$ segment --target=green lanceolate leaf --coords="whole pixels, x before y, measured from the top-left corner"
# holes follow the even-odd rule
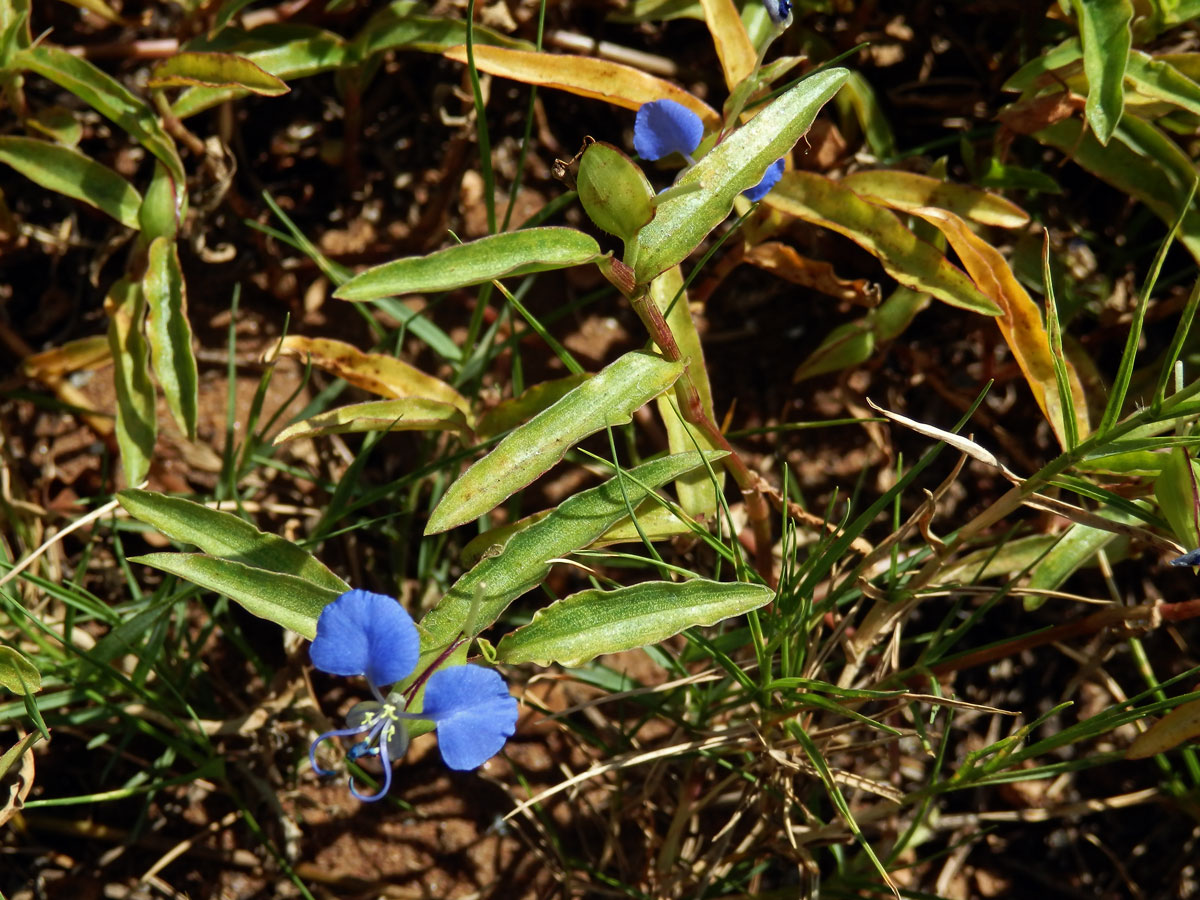
[[[1140,51],[1134,51],[1129,58],[1125,77],[1139,94],[1173,105],[1192,113],[1200,115],[1200,85],[1182,72],[1167,60],[1160,60]]]
[[[0,5],[0,70],[6,71],[10,69],[12,59],[17,51],[29,47],[32,41],[29,24],[30,0],[4,0]]]
[[[143,281],[143,288],[148,305],[148,335],[155,374],[163,390],[172,413],[181,430],[191,439],[195,438],[197,418],[198,372],[192,346],[192,332],[187,317],[186,289],[174,242],[164,236],[153,239],[149,249],[147,269]]]
[[[133,517],[152,526],[174,541],[195,545],[207,554],[225,558],[252,567],[292,576],[338,593],[348,590],[348,585],[308,552],[282,537],[262,532],[250,523],[230,513],[213,509],[201,504],[144,490],[125,490],[116,495],[119,502]]]
[[[1059,541],[1033,569],[1028,585],[1029,589],[1051,591],[1060,589],[1068,578],[1085,565],[1095,564],[1096,554],[1115,542],[1128,542],[1127,538],[1113,532],[1081,523],[1073,523]],[[1037,609],[1046,601],[1046,597],[1030,593],[1022,599],[1026,611]],[[1136,524],[1135,518],[1117,510],[1105,510],[1105,516],[1122,524]]]
[[[577,375],[571,375],[530,386],[519,396],[503,401],[481,416],[475,428],[477,434],[482,438],[494,436],[517,426],[522,422],[543,411],[591,376],[590,372]]]
[[[424,534],[435,534],[468,522],[486,513],[542,474],[559,461],[570,447],[605,427],[629,422],[634,411],[670,387],[682,373],[684,365],[636,350],[623,355],[592,378],[575,387],[554,404],[510,433],[486,456],[472,466],[452,484],[430,517]]]
[[[233,599],[254,615],[270,620],[311,640],[316,635],[316,622],[321,610],[341,593],[297,577],[268,571],[241,563],[200,554],[174,553],[154,553],[130,558],[128,562],[146,565],[177,576],[206,589]]]
[[[965,272],[954,266],[932,245],[920,239],[889,209],[869,202],[837,182],[816,174],[798,171],[786,173],[765,201],[777,209],[844,235],[877,257],[887,272],[899,282],[915,291],[930,294],[944,302],[988,315],[998,315],[1000,309],[981,293]]]
[[[41,688],[41,676],[37,668],[24,656],[12,647],[0,646],[0,685],[15,694],[20,695],[38,692]]]
[[[837,326],[827,335],[813,352],[793,371],[792,382],[796,383],[831,372],[843,370],[861,364],[871,357],[876,343],[876,337],[869,318],[864,318]]]
[[[41,140],[14,136],[0,137],[0,161],[12,167],[42,187],[88,204],[104,212],[131,229],[138,229],[138,210],[141,204],[141,197],[133,186],[116,172],[76,150]]]
[[[431,659],[459,635],[478,600],[474,616],[474,631],[481,631],[493,623],[513,600],[540,584],[550,571],[552,561],[589,546],[628,514],[629,507],[636,509],[655,488],[709,462],[713,466],[726,454],[690,452],[644,463],[567,499],[548,514],[484,553],[484,558],[458,580],[421,622],[423,659]]]
[[[231,53],[190,51],[178,53],[155,65],[148,84],[153,88],[192,86],[241,88],[248,92],[266,96],[279,96],[291,90],[280,78],[266,71],[251,60]]]
[[[401,259],[372,268],[359,274],[337,290],[333,295],[343,300],[366,301],[402,294],[442,291],[489,282],[494,279],[568,267],[588,263],[600,255],[600,250],[594,239],[572,228],[558,227],[541,227],[493,235],[471,242],[447,248],[424,256]]]
[[[642,170],[621,150],[605,142],[595,142],[588,146],[580,160],[577,178],[577,189],[580,201],[591,220],[601,229],[620,238],[626,247],[641,228],[654,218],[654,190]]]
[[[265,26],[246,34],[232,46],[222,48],[236,53],[271,75],[285,81],[309,76],[340,67],[347,60],[346,43],[335,34],[312,26],[289,25],[279,27]],[[182,120],[226,101],[245,96],[249,91],[238,87],[213,87],[197,86],[184,91],[172,106],[172,113]]]
[[[577,593],[538,611],[530,623],[504,637],[496,649],[500,660],[512,664],[531,662],[546,666],[554,662],[575,667],[602,654],[618,652],[656,643],[694,626],[710,626],[722,620],[754,610],[770,602],[775,593],[765,586],[741,583],[725,583],[698,579],[680,583],[650,582],[611,591],[589,590]]]
[[[840,110],[850,109],[858,120],[868,147],[875,156],[885,159],[895,156],[896,152],[895,139],[888,121],[886,112],[882,109],[877,96],[867,79],[857,72],[852,72],[847,80],[844,88],[836,100]]]
[[[1190,459],[1184,447],[1175,447],[1167,455],[1160,474],[1155,483],[1155,495],[1161,509],[1178,541],[1190,550],[1200,546],[1200,537],[1197,520],[1200,501],[1200,466]]]
[[[448,403],[421,397],[409,397],[391,400],[370,401],[330,410],[289,426],[275,436],[274,443],[278,444],[303,437],[311,437],[339,433],[359,433],[381,431],[454,431],[469,435],[470,429],[462,412]]]
[[[847,69],[833,68],[812,75],[777,98],[750,121],[735,131],[680,177],[676,189],[699,184],[699,190],[681,194],[659,204],[655,218],[638,233],[635,254],[627,249],[625,262],[633,268],[637,284],[645,283],[661,272],[683,261],[710,231],[727,217],[738,194],[758,184],[768,166],[787,153],[808,130],[821,107],[835,95],[848,76]]]
[[[122,128],[165,165],[178,184],[183,184],[185,179],[183,168],[174,144],[148,106],[118,82],[88,61],[50,44],[43,43],[21,51],[15,57],[13,65],[33,71],[71,92]]]
[[[1068,68],[1077,69],[1082,56],[1082,50],[1078,37],[1071,37],[1057,46],[1044,51],[1022,66],[1003,83],[1001,90],[1009,92],[1020,92],[1024,98],[1032,96],[1046,80],[1045,76],[1050,72]]]
[[[149,377],[149,352],[142,331],[145,314],[145,302],[139,285],[122,278],[112,286],[105,300],[105,309],[109,317],[108,342],[114,365],[114,387],[117,403],[116,434],[126,481],[129,486],[139,485],[145,479],[154,450],[157,431],[155,392]]]
[[[1124,104],[1124,77],[1132,41],[1130,26],[1133,15],[1132,0],[1072,0],[1071,5],[1077,17],[1083,49],[1084,68],[1089,86],[1085,112],[1089,125],[1101,144],[1107,144],[1121,118]]]

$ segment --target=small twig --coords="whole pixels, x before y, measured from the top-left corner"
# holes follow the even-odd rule
[[[582,54],[591,54],[597,57],[627,64],[647,72],[668,77],[677,77],[679,73],[676,63],[669,58],[640,51],[606,41],[598,41],[591,37],[573,32],[558,30],[551,30],[546,33],[546,43]]]

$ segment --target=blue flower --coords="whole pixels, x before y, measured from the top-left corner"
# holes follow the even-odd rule
[[[792,12],[792,5],[791,0],[763,0],[764,4],[771,19],[777,26],[781,26],[785,28],[790,24]]]
[[[665,99],[645,103],[640,107],[636,116],[634,132],[634,149],[645,160],[658,160],[677,152],[684,156],[691,165],[695,163],[691,156],[703,139],[703,122],[693,111],[673,100]],[[758,185],[742,193],[753,202],[761,200],[779,180],[784,170],[784,160],[780,158],[768,168]],[[778,0],[782,4],[789,0]]]
[[[768,167],[759,183],[754,187],[743,192],[743,195],[753,202],[759,202],[777,184],[784,172],[784,159],[780,158]]]
[[[677,151],[691,162],[691,155],[699,145],[703,137],[703,125],[699,117],[692,111],[678,102],[668,99],[644,103],[637,112],[634,133],[634,148],[638,155],[644,159],[653,161],[661,159]]]
[[[1170,561],[1170,565],[1183,567],[1186,566],[1195,566],[1200,565],[1200,549],[1196,549],[1184,555]]]
[[[350,590],[322,609],[309,653],[314,666],[327,673],[347,676],[364,675],[376,700],[357,704],[347,716],[348,727],[323,733],[311,744],[309,757],[315,771],[323,775],[333,774],[316,763],[316,749],[324,740],[339,737],[364,736],[347,751],[349,760],[376,755],[382,763],[384,782],[379,792],[363,795],[350,777],[349,792],[362,801],[378,800],[390,790],[392,761],[403,756],[408,746],[408,732],[403,720],[420,719],[434,722],[443,759],[450,768],[463,771],[477,768],[498,752],[515,729],[517,705],[498,672],[470,664],[437,669],[439,658],[406,690],[383,694],[382,687],[404,680],[415,668],[419,655],[419,636],[411,617],[393,598],[361,590]],[[423,683],[425,688],[423,710],[410,713],[407,707]]]

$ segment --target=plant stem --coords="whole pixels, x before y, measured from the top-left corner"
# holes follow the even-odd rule
[[[705,410],[691,373],[691,360],[684,360],[672,332],[662,313],[650,297],[647,287],[643,285],[630,299],[631,304],[665,358],[686,364],[684,374],[676,383],[675,388],[681,412],[686,421],[700,429],[713,444],[730,453],[723,462],[742,492],[754,534],[755,568],[770,587],[777,587],[777,580],[774,573],[769,508],[765,498],[761,477],[751,471]]]

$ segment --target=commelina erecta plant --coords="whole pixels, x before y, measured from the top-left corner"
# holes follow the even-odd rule
[[[475,665],[456,665],[424,673],[405,690],[383,690],[408,678],[416,666],[420,652],[418,631],[411,617],[394,598],[362,590],[350,590],[322,609],[309,655],[316,668],[329,674],[365,677],[375,700],[358,703],[347,716],[348,727],[323,733],[312,743],[309,753],[313,769],[321,775],[335,774],[316,763],[317,746],[329,738],[363,736],[346,753],[350,761],[377,755],[383,767],[383,786],[373,794],[360,793],[352,775],[348,780],[349,791],[360,800],[377,801],[390,790],[393,761],[403,757],[410,739],[405,720],[426,720],[435,723],[441,755],[447,766],[456,770],[473,770],[498,753],[515,729],[517,706],[502,677],[494,670]],[[409,709],[423,683],[423,704],[420,710]]]

